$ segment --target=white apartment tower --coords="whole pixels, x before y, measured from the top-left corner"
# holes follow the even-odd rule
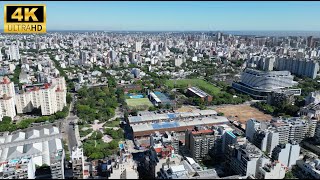
[[[65,107],[67,103],[66,102],[66,93],[64,92],[67,92],[63,90],[58,87],[55,91],[56,97],[56,107],[57,111],[62,111],[64,107]]]
[[[8,116],[12,118],[13,119],[16,115],[15,106],[15,102],[13,97],[7,96],[6,94],[1,98],[0,99],[0,104],[1,112],[2,116]],[[2,118],[1,119],[2,121]]]
[[[56,90],[55,86],[50,86],[49,84],[45,84],[45,85],[44,89],[41,89],[40,92],[41,107],[41,111],[42,115],[49,115],[54,114],[57,110],[56,92]]]
[[[19,114],[27,113],[32,111],[33,107],[32,102],[32,93],[30,92],[22,92],[21,94],[17,94],[15,98],[15,102],[18,115]]]
[[[35,108],[40,108],[41,110],[42,115],[51,115],[59,111],[62,111],[65,106],[67,105],[66,100],[66,93],[67,91],[65,85],[65,81],[63,77],[61,78],[57,78],[52,80],[53,83],[49,84],[44,84],[44,86],[40,87],[35,86],[31,88],[25,90],[25,92],[20,92],[20,93],[16,95],[15,101],[16,103],[17,113],[25,113],[30,112]]]
[[[9,46],[9,59],[12,60],[18,60],[20,59],[19,48],[17,45],[13,45]]]
[[[14,83],[9,81],[11,80],[7,77],[3,77],[0,83],[0,121],[1,121],[3,116],[8,116],[12,118],[12,119],[16,116],[15,105],[15,96]]]
[[[135,50],[136,52],[140,52],[142,48],[142,42],[135,42]]]
[[[277,160],[284,165],[289,168],[296,164],[296,161],[299,160],[300,150],[301,149],[299,145],[300,144],[292,143],[294,144],[287,143],[289,144],[281,144],[279,145],[273,150],[272,155],[272,159]]]
[[[2,55],[1,50],[2,48],[0,46],[0,61],[2,61]]]
[[[7,77],[3,77],[0,83],[0,97],[4,95],[5,94],[11,97],[14,97],[15,96],[14,83],[9,81],[11,80]]]

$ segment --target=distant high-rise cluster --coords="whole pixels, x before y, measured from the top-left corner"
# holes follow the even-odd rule
[[[289,71],[293,74],[295,75],[308,77],[314,79],[315,79],[319,71],[319,62],[315,60],[305,58],[301,57],[302,58],[294,57],[296,58],[290,57],[279,57],[271,56],[267,57],[261,56],[254,56],[247,60],[247,67],[252,68],[254,68],[265,71],[271,71],[275,70],[282,71]]]

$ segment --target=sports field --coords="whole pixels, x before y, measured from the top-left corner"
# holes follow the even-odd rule
[[[136,99],[126,99],[126,101],[127,105],[131,108],[147,108],[153,106],[153,105],[149,100],[148,98],[140,98]]]
[[[191,86],[195,86],[198,87],[204,91],[212,95],[218,94],[220,91],[221,90],[217,87],[209,83],[204,80],[200,79],[180,79],[178,80],[167,80],[165,84],[170,88],[178,87],[176,88],[186,87],[190,84]]]

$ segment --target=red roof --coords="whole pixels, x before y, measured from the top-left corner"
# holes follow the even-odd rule
[[[4,77],[2,82],[0,83],[3,84],[9,84],[10,83],[10,79],[8,77]]]
[[[51,85],[47,83],[45,84],[44,85],[45,89],[48,89],[50,86]]]
[[[162,152],[162,148],[155,148],[155,151],[158,153]]]
[[[196,135],[199,134],[208,134],[214,132],[212,130],[208,129],[205,130],[193,131],[192,130],[192,134]]]

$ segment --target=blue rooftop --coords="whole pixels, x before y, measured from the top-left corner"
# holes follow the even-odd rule
[[[171,114],[167,114],[170,120],[171,119],[176,118],[176,114],[172,113]]]
[[[153,129],[159,129],[170,128],[179,127],[180,125],[176,122],[162,122],[160,123],[156,123],[152,124]]]
[[[154,94],[161,100],[163,104],[171,104],[172,106],[173,103],[166,94],[159,92],[160,91],[155,91]]]

